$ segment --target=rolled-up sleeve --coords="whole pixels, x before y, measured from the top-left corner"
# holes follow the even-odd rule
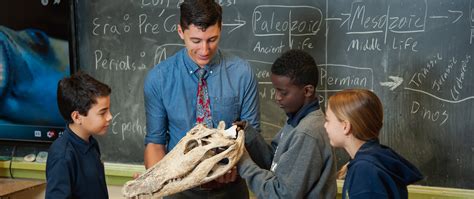
[[[254,129],[260,132],[260,115],[259,104],[258,87],[258,83],[255,75],[248,62],[242,60],[242,64],[245,65],[248,70],[246,73],[249,74],[247,77],[246,85],[241,86],[241,89],[243,89],[243,97],[242,110],[240,116],[241,119],[250,123]]]
[[[163,104],[161,85],[160,81],[163,79],[159,70],[155,67],[147,76],[144,83],[144,98],[146,117],[146,125],[147,133],[145,137],[145,145],[149,143],[161,144],[165,145],[167,140],[166,141],[167,123],[167,113],[165,108]]]

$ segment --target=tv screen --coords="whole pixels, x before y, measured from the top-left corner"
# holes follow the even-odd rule
[[[59,112],[56,99],[57,84],[60,79],[70,75],[72,71],[69,48],[71,39],[70,12],[70,1],[60,0],[17,0],[4,2],[0,9],[0,140],[6,140],[40,142],[52,142],[64,131],[65,123]]]

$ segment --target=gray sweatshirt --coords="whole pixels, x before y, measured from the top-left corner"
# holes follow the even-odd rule
[[[266,143],[262,136],[249,125],[245,130],[245,140],[246,148],[252,158],[245,154],[240,160],[238,169],[241,177],[245,179],[251,191],[259,198],[264,199],[283,198],[287,199],[306,198],[335,198],[337,193],[335,156],[324,127],[324,113],[320,110],[315,110],[306,115],[294,128],[287,123],[274,138],[270,145]]]

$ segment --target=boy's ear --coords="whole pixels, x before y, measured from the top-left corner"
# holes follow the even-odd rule
[[[304,87],[305,97],[311,97],[315,95],[315,87],[312,85],[305,85]]]
[[[71,113],[71,117],[74,123],[77,124],[81,124],[82,122],[82,117],[78,111],[74,111]]]

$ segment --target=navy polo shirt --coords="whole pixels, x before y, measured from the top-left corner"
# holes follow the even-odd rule
[[[108,198],[108,193],[105,180],[104,166],[100,158],[100,150],[97,142],[91,135],[88,142],[84,141],[74,133],[67,127],[63,135],[59,138],[50,146],[48,156],[46,167],[46,177],[47,181],[46,190],[46,198],[95,198],[99,199],[104,198]]]

